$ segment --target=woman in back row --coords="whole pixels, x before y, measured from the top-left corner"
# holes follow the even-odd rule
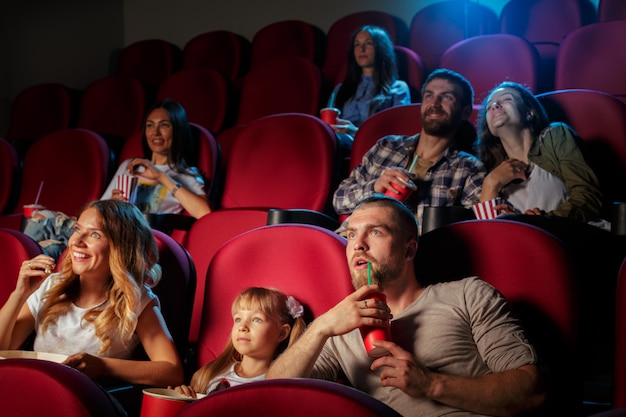
[[[504,209],[510,213],[565,218],[583,223],[598,222],[602,205],[601,195],[596,175],[586,162],[579,146],[579,138],[567,124],[550,122],[544,108],[528,89],[516,82],[504,82],[492,90],[485,101],[479,117],[478,136],[475,146],[477,156],[485,163],[488,173],[484,180],[480,198],[482,202],[502,197],[508,205]]]
[[[361,124],[370,116],[384,109],[400,105],[410,104],[410,92],[407,83],[397,79],[396,57],[394,47],[386,31],[380,27],[372,26],[363,26],[354,33],[351,40],[351,49],[348,55],[347,64],[347,72],[343,81],[335,87],[328,105],[341,110],[341,115],[334,130],[339,133],[346,133],[353,137]]]
[[[375,26],[363,26],[355,31],[351,39],[350,48],[347,59],[347,72],[343,81],[334,88],[327,106],[338,108],[341,112],[336,125],[331,126],[336,133],[342,155],[349,156],[354,137],[360,125],[368,118],[374,114],[388,108],[403,105],[411,104],[410,92],[407,83],[397,79],[396,57],[393,43],[385,30]]]
[[[202,174],[196,167],[190,166],[190,159],[197,151],[185,110],[178,102],[167,99],[152,106],[148,111],[145,119],[142,138],[143,158],[132,158],[122,162],[109,185],[100,200],[110,199],[133,202],[144,213],[180,213],[185,212],[198,219],[211,211]],[[72,214],[46,210],[38,210],[26,224],[24,232],[40,244],[46,254],[58,259],[66,247],[76,221]],[[117,177],[124,174],[135,176],[138,182],[133,194],[126,195],[118,186]]]
[[[573,262],[574,279],[578,281],[587,306],[593,306],[582,314],[580,327],[585,333],[582,351],[588,352],[587,357],[598,358],[601,362],[606,357],[603,353],[611,341],[606,345],[597,341],[609,339],[613,333],[615,312],[614,307],[616,278],[622,261],[626,255],[624,243],[609,232],[610,223],[601,218],[602,198],[597,177],[585,160],[580,137],[565,123],[551,123],[542,105],[527,88],[515,82],[503,82],[491,91],[484,103],[479,119],[478,138],[474,148],[489,172],[484,180],[480,199],[484,202],[501,196],[505,204],[500,206],[506,214],[498,218],[528,223],[546,230],[560,239],[566,246]]]

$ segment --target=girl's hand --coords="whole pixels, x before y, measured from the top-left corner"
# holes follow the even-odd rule
[[[196,391],[190,386],[185,385],[181,385],[174,388],[168,385],[168,389],[173,389],[177,392],[191,398],[197,398]]]

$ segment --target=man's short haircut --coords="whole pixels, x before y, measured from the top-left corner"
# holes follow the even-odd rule
[[[421,97],[424,96],[425,89],[429,82],[433,81],[435,79],[442,79],[447,81],[454,85],[458,86],[462,90],[461,104],[463,107],[468,106],[472,106],[474,102],[474,91],[469,81],[462,75],[454,71],[444,68],[440,68],[432,72],[427,78],[422,86]]]
[[[393,212],[393,221],[399,226],[399,230],[404,233],[408,240],[411,239],[417,239],[418,224],[414,213],[402,202],[394,198],[385,196],[381,194],[375,194],[366,198],[359,203],[354,210],[355,211],[366,206],[378,206],[391,208]]]

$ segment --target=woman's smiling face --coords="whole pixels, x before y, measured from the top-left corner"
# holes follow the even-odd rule
[[[520,108],[521,98],[518,92],[511,88],[502,88],[494,91],[487,102],[487,114],[486,119],[490,132],[496,136],[499,128],[508,125],[522,125],[523,121],[520,112]]]
[[[74,232],[69,239],[68,246],[72,261],[73,272],[82,277],[93,276],[104,277],[108,277],[110,273],[109,257],[110,251],[110,241],[103,231],[103,220],[101,215],[96,208],[87,208],[80,216],[74,228]]]
[[[173,129],[172,123],[168,114],[163,108],[155,108],[148,116],[145,123],[145,133],[148,145],[153,153],[166,155],[172,145]]]

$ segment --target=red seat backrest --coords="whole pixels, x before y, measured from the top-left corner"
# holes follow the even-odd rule
[[[163,39],[144,39],[128,45],[122,49],[117,59],[117,75],[124,75],[132,77],[138,80],[148,89],[152,91],[156,90],[159,84],[171,74],[179,70],[181,65],[182,57],[182,50],[177,46]]]
[[[312,61],[298,56],[283,56],[266,61],[251,69],[246,75],[243,81],[240,97],[240,103],[236,121],[237,125],[245,124],[265,116],[293,112],[314,115],[318,115],[321,91],[321,71]]]
[[[539,56],[534,46],[524,39],[513,35],[503,34],[491,34],[469,38],[454,44],[443,53],[439,61],[439,67],[450,69],[459,73],[466,77],[474,89],[476,103],[481,102],[494,87],[504,81],[514,81],[524,85],[536,94],[538,87]]]
[[[7,212],[12,209],[13,203],[12,199],[17,192],[19,161],[17,152],[14,146],[7,140],[0,138],[0,214]]]
[[[13,99],[6,138],[11,141],[33,141],[46,134],[71,127],[72,119],[76,110],[72,95],[67,87],[59,83],[44,83],[32,86],[23,90]]]
[[[0,262],[3,266],[2,279],[0,279],[0,305],[4,305],[8,298],[15,288],[19,271],[23,262],[36,256],[42,253],[41,247],[32,239],[26,235],[16,230],[0,228]]]
[[[486,6],[475,2],[455,1],[440,1],[421,8],[410,21],[408,47],[417,53],[424,60],[428,73],[437,68],[439,59],[445,50],[461,40],[476,36],[498,32],[498,19],[493,10]]]
[[[112,399],[98,384],[85,374],[68,366],[50,361],[35,359],[0,359],[0,401],[5,416],[31,416],[68,417],[121,417],[126,415],[119,404]],[[32,392],[37,392],[37,400],[33,399]]]
[[[234,119],[233,98],[230,83],[218,70],[210,68],[192,68],[182,70],[168,76],[159,86],[156,99],[162,101],[167,98],[177,101],[184,107],[189,121],[202,126],[214,134],[221,131],[227,121]]]
[[[51,210],[60,211],[70,216],[76,215],[80,208],[88,202],[99,199],[104,191],[108,178],[109,170],[110,152],[106,143],[102,137],[92,131],[85,129],[68,129],[49,134],[41,138],[31,145],[25,156],[22,171],[22,178],[20,191],[15,211],[21,212],[23,205],[34,203],[41,185],[41,193],[38,203]]]
[[[572,32],[561,42],[556,60],[555,89],[589,89],[601,91],[614,95],[622,101],[626,103],[626,78],[624,74],[626,70],[626,54],[621,53],[621,40],[626,38],[626,20],[617,20],[590,24]]]
[[[335,133],[317,117],[304,114],[287,113],[262,118],[246,125],[238,133],[236,139],[232,146],[226,166],[224,189],[221,201],[221,208],[301,208],[322,212],[326,209],[333,179],[336,143]]]
[[[600,22],[612,20],[617,20],[626,19],[626,3],[622,0],[600,0],[598,3],[598,16],[597,21]]]
[[[203,401],[198,401],[183,409],[177,416],[182,417],[201,417],[209,415],[213,417],[226,417],[251,414],[276,417],[288,417],[293,415],[304,416],[314,416],[323,415],[327,417],[357,416],[364,417],[401,417],[398,413],[390,407],[362,391],[336,383],[326,381],[310,379],[273,379],[244,384],[217,392]],[[280,401],[275,400],[280,397]]]
[[[112,136],[125,139],[134,132],[141,129],[143,122],[146,101],[144,87],[137,79],[124,75],[100,78],[87,86],[83,92],[80,104],[77,127],[91,130],[99,134]]]
[[[185,45],[183,51],[183,68],[191,68],[206,67],[216,69],[232,82],[234,82],[244,75],[248,70],[250,62],[251,48],[251,42],[243,36],[228,30],[217,30],[200,34],[189,40]]]
[[[152,230],[157,242],[159,254],[159,264],[162,269],[162,279],[153,290],[159,298],[164,319],[175,343],[180,356],[184,358],[188,351],[188,337],[195,292],[196,276],[195,266],[190,254],[181,245],[168,235],[157,230]]]
[[[251,58],[251,69],[268,60],[283,56],[299,56],[315,63],[316,65],[321,66],[323,58],[323,54],[326,41],[326,35],[321,29],[307,22],[300,20],[283,20],[267,24],[257,31],[252,39]]]

